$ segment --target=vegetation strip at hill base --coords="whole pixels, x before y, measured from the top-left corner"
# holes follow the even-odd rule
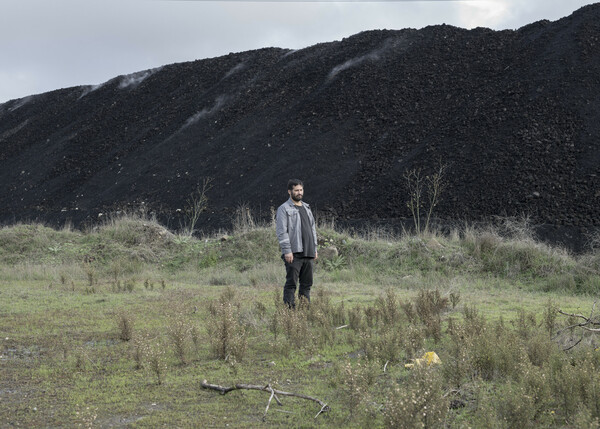
[[[338,247],[341,260],[318,264],[311,307],[290,311],[280,305],[283,271],[272,227],[260,227],[232,234],[224,242],[218,237],[195,238],[158,233],[162,228],[148,219],[117,219],[91,232],[57,231],[37,225],[21,225],[0,230],[0,324],[1,340],[0,421],[7,425],[69,427],[76,425],[155,427],[159,425],[255,427],[276,425],[313,426],[437,427],[582,427],[600,416],[600,356],[595,349],[598,340],[591,334],[569,352],[561,351],[580,338],[580,333],[567,331],[553,340],[560,328],[572,322],[557,310],[588,314],[599,288],[597,252],[576,257],[526,238],[503,238],[490,231],[459,231],[449,236],[356,237],[333,229],[319,228],[319,243]],[[284,398],[282,408],[274,403],[262,423],[267,398],[257,392],[232,392],[225,397],[201,388],[203,378],[220,385],[269,383],[274,389],[305,394],[325,401],[332,409],[315,420],[315,405],[298,398]],[[408,369],[403,366],[427,351],[435,351],[443,363],[437,367]],[[22,256],[14,256],[17,244]]]

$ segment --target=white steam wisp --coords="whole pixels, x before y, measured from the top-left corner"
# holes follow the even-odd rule
[[[228,71],[223,78],[224,79],[225,79],[237,72],[245,68],[245,64],[242,62],[241,62]]]
[[[119,88],[122,89],[130,87],[135,88],[140,84],[147,78],[161,69],[162,67],[151,69],[139,72],[124,76],[119,84]]]
[[[208,117],[214,113],[218,110],[224,105],[227,100],[227,97],[223,95],[216,97],[214,105],[209,108],[204,108],[186,120],[185,124],[181,127],[181,131],[182,130],[194,124],[200,120],[200,119]]]
[[[331,80],[339,73],[350,68],[357,66],[367,61],[378,61],[384,53],[389,50],[398,48],[402,51],[406,49],[407,45],[406,40],[404,37],[394,39],[389,39],[385,40],[382,47],[362,56],[356,57],[334,67],[330,72],[327,79],[329,81]]]

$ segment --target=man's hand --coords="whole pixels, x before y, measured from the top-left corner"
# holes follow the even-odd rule
[[[315,250],[315,258],[313,259],[317,260],[318,258],[318,251]]]
[[[284,258],[286,262],[291,264],[293,261],[293,253],[288,253],[284,255]]]

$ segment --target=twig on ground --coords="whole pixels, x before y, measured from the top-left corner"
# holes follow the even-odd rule
[[[264,385],[257,385],[243,384],[239,383],[234,386],[226,387],[208,383],[207,380],[202,380],[201,387],[208,389],[219,391],[223,395],[234,390],[255,390],[267,392],[271,394],[263,419],[265,418],[271,401],[274,397],[278,404],[283,405],[277,397],[276,395],[297,397],[303,399],[309,400],[317,403],[321,406],[321,410],[317,413],[316,417],[323,412],[329,411],[330,407],[325,403],[319,399],[311,396],[296,393],[277,390],[272,388],[270,384]]]
[[[275,393],[271,387],[270,389],[270,385],[268,386],[271,392],[271,394],[266,407],[263,417],[263,421],[266,421],[266,416],[267,414],[272,400],[275,395]]]
[[[347,325],[343,325],[335,328],[337,330],[345,328],[349,326],[350,325],[345,324]]]
[[[330,410],[329,409],[329,408],[327,404],[324,404],[321,409],[315,416],[314,418],[316,419],[322,412]]]
[[[387,366],[389,363],[389,359],[385,364],[383,370],[384,374],[386,372]]]

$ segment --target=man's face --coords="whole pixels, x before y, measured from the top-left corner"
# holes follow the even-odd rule
[[[293,189],[287,191],[292,199],[293,200],[297,202],[301,201],[303,197],[303,186],[301,185],[297,185],[293,187]]]

